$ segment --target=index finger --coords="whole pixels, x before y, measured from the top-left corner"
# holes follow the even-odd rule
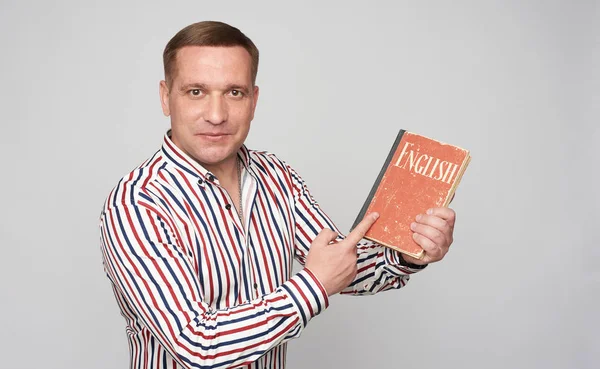
[[[441,207],[439,208],[432,208],[427,210],[427,214],[429,215],[433,215],[443,219],[452,227],[453,227],[456,219],[456,213],[450,208],[445,207]]]
[[[366,233],[379,217],[379,213],[375,212],[364,217],[360,223],[350,232],[346,238],[350,242],[355,245],[363,238]]]

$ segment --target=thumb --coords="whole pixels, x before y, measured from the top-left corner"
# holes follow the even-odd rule
[[[364,217],[362,220],[353,230],[347,237],[346,240],[349,240],[352,244],[356,244],[363,238],[366,233],[379,217],[379,213],[375,212]]]
[[[327,245],[333,241],[339,236],[337,232],[325,228],[320,231],[318,235],[314,238],[313,244],[318,245]]]

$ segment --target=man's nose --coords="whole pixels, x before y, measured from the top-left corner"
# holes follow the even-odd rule
[[[228,117],[227,106],[223,96],[210,96],[205,112],[204,120],[212,124],[217,125],[222,123],[226,121]]]

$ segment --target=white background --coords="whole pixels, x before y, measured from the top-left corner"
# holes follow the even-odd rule
[[[167,41],[182,27],[200,20],[222,20],[242,29],[262,51],[258,77],[261,95],[247,146],[272,152],[293,165],[307,182],[318,201],[343,231],[351,226],[400,127],[470,149],[473,157],[452,206],[458,213],[454,244],[446,259],[414,277],[405,289],[368,297],[334,297],[329,309],[311,322],[301,338],[290,343],[288,368],[596,368],[600,354],[599,320],[600,302],[599,175],[600,113],[600,6],[594,1],[495,1],[295,2],[219,2],[215,1],[147,2],[1,1],[0,10],[1,193],[0,238],[3,252],[0,264],[0,368],[127,368],[128,355],[124,325],[101,265],[98,224],[102,203],[118,179],[158,149],[169,122],[160,111],[158,83],[162,77],[162,51]]]

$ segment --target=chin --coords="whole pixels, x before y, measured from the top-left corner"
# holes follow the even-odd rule
[[[215,148],[200,150],[196,152],[193,158],[201,164],[205,164],[210,166],[217,165],[225,161],[229,158],[235,155],[238,151],[234,148],[219,148],[215,147]]]

